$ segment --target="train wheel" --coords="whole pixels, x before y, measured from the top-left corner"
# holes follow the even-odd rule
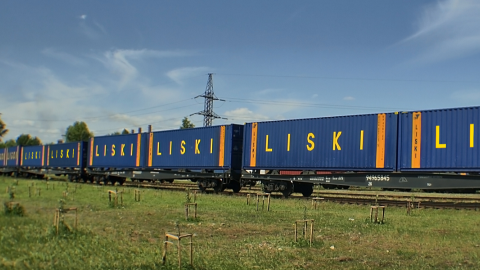
[[[217,193],[221,192],[225,190],[225,188],[222,182],[220,180],[219,182],[218,180],[217,185],[216,184],[213,188],[215,192],[216,193]]]
[[[301,192],[304,197],[310,197],[312,195],[313,191],[313,186],[310,188],[305,187]]]
[[[207,190],[206,189],[203,184],[203,182],[199,181],[198,183],[198,187],[201,192],[203,193]]]
[[[285,189],[287,190],[283,190],[282,193],[285,198],[288,198],[292,193],[292,189]]]
[[[231,181],[229,185],[230,185],[234,193],[236,193],[240,192],[241,188],[241,187],[240,183],[235,181]]]

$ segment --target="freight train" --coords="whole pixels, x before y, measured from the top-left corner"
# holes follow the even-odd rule
[[[92,137],[90,141],[41,146],[15,147],[0,150],[0,173],[20,175],[42,178],[47,174],[67,175],[69,180],[123,184],[126,180],[171,182],[175,179],[188,179],[197,183],[200,189],[212,188],[217,192],[228,188],[237,193],[243,186],[252,185],[260,181],[265,192],[280,192],[286,197],[295,192],[310,196],[316,183],[326,188],[378,187],[388,190],[463,191],[476,192],[480,187],[480,134],[477,130],[480,126],[480,107],[461,108],[329,117],[248,123],[198,128],[161,131],[122,135]]]

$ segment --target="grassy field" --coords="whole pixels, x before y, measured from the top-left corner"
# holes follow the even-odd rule
[[[178,269],[176,246],[170,246],[166,265],[162,266],[163,241],[165,232],[194,233],[194,267],[188,266],[188,239],[183,243],[182,268],[187,269],[479,269],[480,237],[479,231],[480,221],[479,212],[456,210],[415,210],[411,216],[406,216],[406,208],[386,208],[386,224],[374,224],[369,221],[369,207],[323,203],[314,210],[308,200],[272,199],[270,212],[256,210],[255,205],[246,205],[246,197],[209,195],[197,195],[199,219],[185,221],[184,207],[187,197],[185,192],[142,190],[141,201],[135,203],[133,189],[125,188],[124,206],[114,207],[108,203],[108,190],[116,188],[49,182],[48,189],[45,181],[19,180],[15,190],[14,202],[18,202],[25,208],[26,216],[7,215],[2,211],[0,215],[0,269]],[[52,225],[55,211],[64,192],[68,188],[69,193],[65,200],[65,208],[78,207],[78,230],[73,233],[63,229],[58,237]],[[294,242],[293,222],[304,218],[315,219],[314,243],[312,247],[305,241]],[[15,184],[12,178],[0,177],[0,199],[2,203],[10,200],[5,189]],[[73,218],[68,215],[66,222],[72,224]],[[32,193],[30,198],[28,189],[33,183]],[[37,188],[41,188],[39,196],[35,194]]]

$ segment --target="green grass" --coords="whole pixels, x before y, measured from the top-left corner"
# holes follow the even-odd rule
[[[124,206],[114,207],[108,202],[107,190],[124,187],[103,187],[69,184],[65,208],[77,207],[79,218],[78,230],[72,233],[64,230],[57,236],[52,224],[55,210],[67,185],[51,181],[47,191],[45,181],[19,180],[14,201],[19,202],[25,209],[26,215],[22,217],[0,213],[0,269],[178,269],[176,247],[170,246],[166,265],[162,266],[164,232],[194,233],[194,269],[479,269],[480,237],[478,230],[480,223],[479,213],[475,211],[416,209],[412,216],[406,216],[406,208],[386,208],[386,224],[370,224],[368,206],[342,205],[324,202],[314,211],[309,201],[298,200],[272,199],[271,211],[256,211],[254,205],[247,206],[245,197],[198,194],[197,198],[199,219],[186,221],[184,214],[185,192],[161,191],[142,189],[142,200],[135,203],[133,188],[125,188]],[[312,247],[305,241],[293,242],[293,223],[303,218],[315,219],[314,243]],[[14,183],[12,178],[0,177],[0,199],[2,203],[10,200],[5,190]],[[182,258],[183,269],[192,269],[188,266],[187,241],[185,240]],[[41,191],[41,195],[29,197],[28,188],[33,182]],[[73,217],[66,216],[67,223],[73,224]]]

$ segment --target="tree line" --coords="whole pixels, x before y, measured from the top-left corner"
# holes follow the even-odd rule
[[[12,139],[5,141],[3,139],[9,131],[6,127],[6,125],[0,117],[0,149],[15,146],[26,146],[43,145],[42,141],[38,137],[34,137],[29,134],[21,134],[16,140]],[[90,131],[86,123],[82,121],[77,121],[72,125],[67,127],[65,135],[65,141],[68,142],[87,141],[95,135]],[[193,128],[196,126],[185,116],[179,129]],[[115,132],[107,135],[120,135],[131,134],[126,128],[121,132]],[[52,142],[51,144],[56,144]]]

